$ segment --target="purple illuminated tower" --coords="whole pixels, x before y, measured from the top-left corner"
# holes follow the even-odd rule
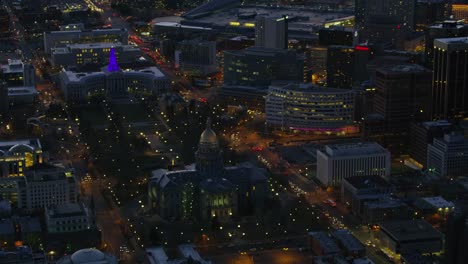
[[[117,62],[117,61],[114,48],[112,47],[110,50],[109,58],[108,71],[111,72],[119,71],[120,70],[118,65]]]

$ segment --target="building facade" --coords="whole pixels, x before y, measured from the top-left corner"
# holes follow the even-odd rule
[[[255,29],[255,46],[259,47],[281,49],[288,49],[288,16],[278,17],[272,17],[260,16],[256,18]]]
[[[233,217],[249,214],[253,212],[257,213],[261,211],[266,192],[266,171],[249,164],[243,164],[233,167],[224,167],[221,152],[216,134],[211,128],[209,122],[207,128],[201,135],[197,152],[195,153],[196,161],[195,165],[185,170],[170,171],[164,170],[154,171],[148,185],[149,207],[162,217],[168,219],[206,221],[214,219],[221,221],[228,221]]]
[[[141,51],[138,47],[130,45],[124,45],[120,43],[92,43],[88,44],[69,44],[64,47],[51,48],[51,62],[54,67],[75,68],[79,68],[88,65],[104,65],[108,63],[111,47],[115,50],[117,60],[120,64],[124,64],[136,62],[142,55]]]
[[[104,96],[109,98],[127,96],[130,94],[141,96],[158,96],[169,90],[171,84],[169,78],[162,73],[157,67],[151,67],[138,70],[129,70],[123,71],[118,69],[114,71],[105,70],[101,72],[93,72],[89,73],[81,72],[76,72],[64,70],[60,73],[60,86],[67,101],[82,102],[97,96]]]
[[[35,165],[43,163],[43,156],[42,145],[38,139],[30,139],[26,140],[6,141],[0,142],[0,178],[8,177],[12,177],[23,176],[27,169],[32,167]]]
[[[354,105],[354,95],[353,91],[344,89],[324,88],[310,85],[292,84],[282,84],[280,85],[271,85],[265,100],[265,105],[266,123],[270,126],[288,130],[326,132],[341,132],[353,125]]]
[[[218,70],[218,63],[216,57],[216,42],[212,41],[186,40],[178,43],[175,53],[175,64],[176,68],[180,68],[180,70],[186,74],[194,76],[205,76],[214,73]]]
[[[384,177],[388,177],[390,174],[390,152],[378,144],[371,142],[365,143],[358,143],[331,145],[327,145],[324,151],[317,150],[317,178],[323,185],[330,186],[339,186],[343,179],[354,176],[378,175]]]
[[[48,233],[65,233],[85,231],[95,227],[93,215],[88,208],[81,203],[65,203],[61,204],[47,207],[45,211],[45,217],[47,228]]]
[[[451,177],[466,176],[468,168],[468,140],[463,135],[451,133],[453,134],[445,134],[443,138],[435,138],[431,144],[428,144],[427,151],[427,170],[429,174],[438,177]]]
[[[224,85],[231,86],[268,87],[272,81],[278,80],[304,82],[304,58],[298,55],[292,50],[273,49],[254,47],[250,47],[244,50],[224,51]]]
[[[447,38],[434,40],[434,64],[432,94],[432,119],[462,119],[468,117],[468,92],[466,88],[468,85],[468,55],[468,37],[462,38]]]
[[[374,99],[374,109],[376,113],[384,117],[386,124],[386,130],[393,133],[398,133],[405,134],[409,132],[409,127],[410,121],[425,121],[429,119],[431,81],[432,73],[431,71],[417,64],[407,64],[377,68],[375,76],[376,93]]]
[[[82,43],[114,43],[118,42],[124,45],[128,45],[128,39],[129,35],[127,30],[123,28],[119,29],[108,29],[82,30],[53,31],[49,32],[44,32],[44,51],[50,55],[52,48],[59,47],[63,47],[69,44]]]
[[[8,87],[29,86],[35,86],[35,71],[33,65],[25,63],[19,60],[8,59],[8,63],[0,65],[0,80],[4,80]]]

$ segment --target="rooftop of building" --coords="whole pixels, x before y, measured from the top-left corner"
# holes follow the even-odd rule
[[[211,25],[213,27],[222,27],[226,26],[239,27],[253,27],[257,18],[261,16],[274,17],[280,18],[284,16],[288,16],[288,28],[291,30],[300,30],[309,31],[314,27],[318,29],[325,25],[328,22],[340,19],[344,19],[349,17],[352,12],[346,11],[320,10],[317,8],[295,6],[295,7],[278,6],[274,7],[270,6],[253,6],[244,5],[228,9],[220,10],[216,12],[206,13],[192,20],[195,22],[201,24]],[[184,22],[188,23],[192,22],[189,18]]]
[[[370,209],[387,209],[404,207],[405,205],[401,200],[392,198],[387,196],[388,197],[382,197],[381,195],[381,199],[373,201],[370,201],[365,203],[365,207],[369,208]]]
[[[468,28],[468,25],[455,20],[446,20],[429,26],[429,28],[434,29],[460,29],[465,27]]]
[[[23,72],[23,69],[24,65],[22,61],[18,59],[8,59],[7,64],[1,64],[0,67],[4,74],[5,73],[12,73]]]
[[[38,94],[37,90],[36,89],[34,86],[24,86],[22,87],[9,87],[8,90],[8,96],[21,96],[30,95],[34,95]]]
[[[365,250],[365,246],[355,237],[347,230],[340,229],[342,230],[337,230],[333,232],[332,231],[332,236],[336,238],[348,251],[363,251]]]
[[[437,120],[435,121],[429,121],[421,123],[424,127],[428,129],[434,127],[445,127],[450,126],[453,124],[446,120]]]
[[[178,250],[183,257],[188,259],[190,258],[196,262],[202,264],[207,263],[200,255],[195,249],[195,245],[191,244],[182,244],[177,247],[178,249]]]
[[[79,203],[66,203],[64,204],[60,204],[46,209],[46,213],[47,217],[52,218],[59,218],[68,217],[81,216],[86,214],[86,209],[83,204]]]
[[[167,264],[169,259],[163,247],[152,247],[150,248],[146,248],[145,251],[146,251],[148,260],[149,260],[150,264]]]
[[[366,155],[381,154],[385,154],[389,153],[387,149],[383,148],[382,146],[377,143],[373,142],[364,142],[362,143],[354,143],[342,144],[326,145],[326,154],[336,157],[343,156],[359,156]]]
[[[434,197],[424,197],[420,199],[425,202],[429,205],[435,208],[453,208],[455,204],[446,200],[440,196],[436,196]]]
[[[42,146],[39,139],[25,139],[21,140],[3,141],[0,141],[0,154],[8,152],[18,151],[19,150],[26,149],[33,150],[42,149]]]
[[[51,49],[52,53],[66,53],[70,50],[77,49],[99,49],[121,47],[124,49],[140,49],[136,46],[130,45],[123,45],[122,43],[118,42],[113,42],[111,43],[105,42],[101,43],[82,43],[68,44],[64,47],[59,47],[53,48]]]
[[[7,218],[5,219],[0,219],[0,235],[13,235],[15,231],[12,219],[11,218]]]
[[[382,72],[386,74],[392,74],[411,73],[425,73],[432,74],[432,71],[420,65],[416,64],[401,64],[399,65],[389,65],[378,68],[377,71]]]
[[[280,88],[281,89],[306,93],[312,93],[310,94],[316,93],[325,94],[350,93],[350,94],[355,92],[349,89],[332,88],[309,84],[297,83],[285,82],[277,81],[271,83],[270,88],[276,89]]]
[[[73,172],[67,169],[43,163],[44,164],[38,164],[32,167],[25,173],[25,177],[28,182],[42,182],[62,180],[66,179],[73,176]]]
[[[70,82],[78,82],[84,79],[85,78],[96,76],[104,76],[107,72],[108,74],[107,67],[104,67],[102,72],[78,72],[66,70],[62,70],[62,74],[64,74]],[[118,71],[122,73],[125,74],[133,75],[138,74],[147,74],[152,75],[157,78],[161,78],[166,76],[165,75],[160,69],[155,66],[151,66],[153,67],[149,67],[137,70],[127,69],[120,71]]]
[[[338,246],[331,238],[326,232],[309,232],[308,235],[312,237],[319,242],[325,254],[332,254],[340,252],[340,250]]]
[[[385,179],[379,176],[375,175],[371,175],[369,176],[354,176],[343,179],[343,181],[347,182],[357,189],[380,188],[385,187],[389,187],[390,185]]]
[[[71,35],[84,32],[90,32],[102,34],[105,33],[112,33],[127,32],[127,29],[123,28],[110,28],[106,29],[98,29],[78,30],[58,31],[46,31],[45,34],[47,35],[51,34],[56,35]]]
[[[429,239],[442,239],[443,235],[438,231],[432,227],[429,223],[424,220],[420,219],[416,219],[412,220],[401,220],[382,222],[380,225],[381,231],[393,238],[394,240],[402,242],[403,241],[408,241],[422,239],[420,240]]]
[[[434,45],[437,46],[437,44],[443,44],[447,46],[448,45],[452,46],[457,44],[465,48],[466,48],[466,45],[468,45],[468,37],[458,37],[454,38],[439,38],[434,40]]]

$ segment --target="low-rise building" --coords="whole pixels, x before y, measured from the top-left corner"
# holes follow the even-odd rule
[[[398,199],[387,197],[379,200],[369,201],[365,203],[364,202],[363,211],[361,215],[361,219],[366,223],[372,225],[378,224],[383,221],[395,220],[400,219],[408,219],[410,215],[410,208],[404,203]]]
[[[347,178],[343,179],[341,187],[341,201],[345,204],[351,208],[351,212],[356,215],[359,216],[363,215],[364,205],[366,202],[378,200],[389,196],[394,189],[386,180],[379,176],[354,176]]]
[[[107,29],[85,30],[70,30],[58,31],[44,32],[44,49],[45,53],[49,54],[53,48],[58,47],[63,47],[69,44],[80,43],[114,43],[119,42],[125,45],[129,44],[128,43],[128,37],[129,35],[127,30],[123,28],[117,29]]]
[[[26,104],[30,104],[36,102],[38,93],[34,86],[30,86],[28,87],[14,87],[8,88],[8,101],[10,105]]]
[[[125,71],[110,69],[105,69],[101,72],[76,72],[63,70],[60,74],[60,86],[64,94],[67,101],[82,102],[96,96],[115,97],[127,96],[130,94],[135,94],[141,96],[158,96],[169,90],[171,83],[168,77],[156,67],[150,67],[138,70],[125,70]]]
[[[421,219],[415,220],[403,220],[383,222],[380,225],[379,237],[382,245],[386,248],[390,249],[392,252],[400,254],[403,253],[416,251],[422,253],[431,253],[440,252],[443,247],[443,234],[438,231],[425,221]]]
[[[58,47],[51,50],[51,64],[56,67],[75,68],[79,68],[86,65],[103,65],[107,64],[111,48],[114,48],[117,60],[121,64],[126,64],[135,62],[142,55],[141,51],[138,47],[130,45],[124,45],[120,43],[91,43],[87,44],[69,44],[64,47]]]
[[[429,174],[438,177],[453,177],[466,176],[468,169],[468,139],[463,136],[465,135],[452,133],[451,134],[447,134],[442,138],[438,138],[434,139],[432,144],[428,144],[427,155],[427,169]]]
[[[450,213],[453,212],[453,211],[455,207],[454,203],[450,202],[446,200],[440,196],[436,196],[434,197],[426,197],[418,198],[414,203],[414,204],[419,211],[424,215],[435,214],[445,215]]]
[[[22,62],[24,61],[12,59],[8,59],[8,64],[0,64],[0,80],[2,79],[6,82],[8,87],[27,86],[35,86],[35,71],[33,65]]]
[[[364,143],[358,143],[344,144],[328,145],[325,147],[325,151],[317,150],[317,178],[323,185],[330,186],[339,186],[343,179],[354,176],[378,175],[384,177],[388,177],[390,174],[390,152],[378,144],[373,142],[368,142]]]
[[[43,155],[42,146],[39,139],[25,139],[27,140],[0,141],[0,178],[9,177],[24,176],[25,171],[29,168],[35,165],[43,163]]]
[[[355,237],[347,230],[339,230],[332,232],[332,236],[337,240],[339,245],[343,248],[346,254],[346,255],[350,256],[359,257],[364,257],[366,253],[366,251],[365,246]]]
[[[45,215],[47,227],[47,231],[50,233],[66,233],[84,231],[95,227],[94,219],[91,212],[83,204],[79,203],[68,203],[52,206],[46,208]]]
[[[308,235],[309,244],[312,250],[315,254],[319,256],[326,255],[334,255],[340,253],[340,249],[338,246],[329,235],[325,232],[309,232]]]

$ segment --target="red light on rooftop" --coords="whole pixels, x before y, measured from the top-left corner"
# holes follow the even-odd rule
[[[357,46],[356,45],[355,50],[362,51],[369,51],[369,48],[366,46]]]

